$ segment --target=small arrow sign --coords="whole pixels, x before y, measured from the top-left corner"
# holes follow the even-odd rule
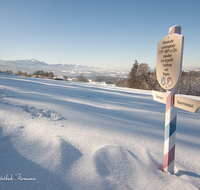
[[[184,97],[182,95],[176,94],[175,96],[174,105],[175,107],[191,112],[196,113],[200,107],[200,101],[198,100],[193,99]]]
[[[196,113],[200,107],[200,100],[193,99],[190,97],[191,98],[187,98],[179,94],[175,94],[174,103],[174,107],[178,108],[191,112]],[[166,99],[167,93],[163,92],[152,91],[152,95],[154,100],[161,103],[166,104]]]
[[[166,94],[167,93],[163,92],[152,91],[152,95],[154,100],[159,102],[162,103],[166,104]]]

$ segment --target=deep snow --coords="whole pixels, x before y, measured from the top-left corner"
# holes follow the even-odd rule
[[[57,189],[96,190],[117,189],[121,190],[130,189],[200,189],[200,111],[195,114],[178,109],[178,115],[176,139],[175,176],[162,172],[164,136],[165,105],[154,101],[150,91],[113,87],[91,83],[85,84],[81,83],[19,77],[0,73],[0,163],[1,167],[0,174],[0,189]],[[15,175],[20,173],[20,179],[27,178],[31,181],[19,181]]]

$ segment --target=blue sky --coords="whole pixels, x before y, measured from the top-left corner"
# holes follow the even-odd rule
[[[50,64],[62,63],[95,66],[108,69],[125,69],[130,70],[135,60],[141,63],[146,63],[152,68],[156,67],[157,42],[161,41],[164,36],[168,35],[169,28],[174,25],[180,25],[182,28],[182,33],[184,37],[183,67],[195,67],[200,68],[200,13],[199,9],[200,5],[200,0],[194,0],[169,1],[162,0],[88,0],[0,0],[0,60],[10,60],[34,58]]]

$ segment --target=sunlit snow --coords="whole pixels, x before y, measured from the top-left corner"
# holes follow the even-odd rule
[[[0,74],[0,163],[1,167],[0,174],[0,189],[31,189],[88,190],[92,190],[161,189],[200,189],[200,116],[199,111],[195,114],[178,109],[178,115],[176,139],[175,173],[173,176],[162,171],[164,135],[165,105],[154,101],[150,91],[120,88],[92,83],[82,83],[31,78]],[[20,173],[19,179],[31,179],[22,181],[16,180]]]

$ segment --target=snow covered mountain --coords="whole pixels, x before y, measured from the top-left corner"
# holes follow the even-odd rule
[[[32,73],[36,71],[37,70],[49,71],[53,71],[55,76],[65,75],[69,77],[76,77],[80,75],[80,73],[83,73],[85,77],[102,76],[114,76],[127,77],[129,73],[129,71],[111,71],[103,70],[98,67],[90,67],[86,65],[85,66],[81,65],[69,64],[48,64],[44,62],[31,58],[30,59],[22,60],[0,60],[0,70],[4,71],[6,70],[10,70],[14,72],[18,72],[19,70],[23,72]]]

